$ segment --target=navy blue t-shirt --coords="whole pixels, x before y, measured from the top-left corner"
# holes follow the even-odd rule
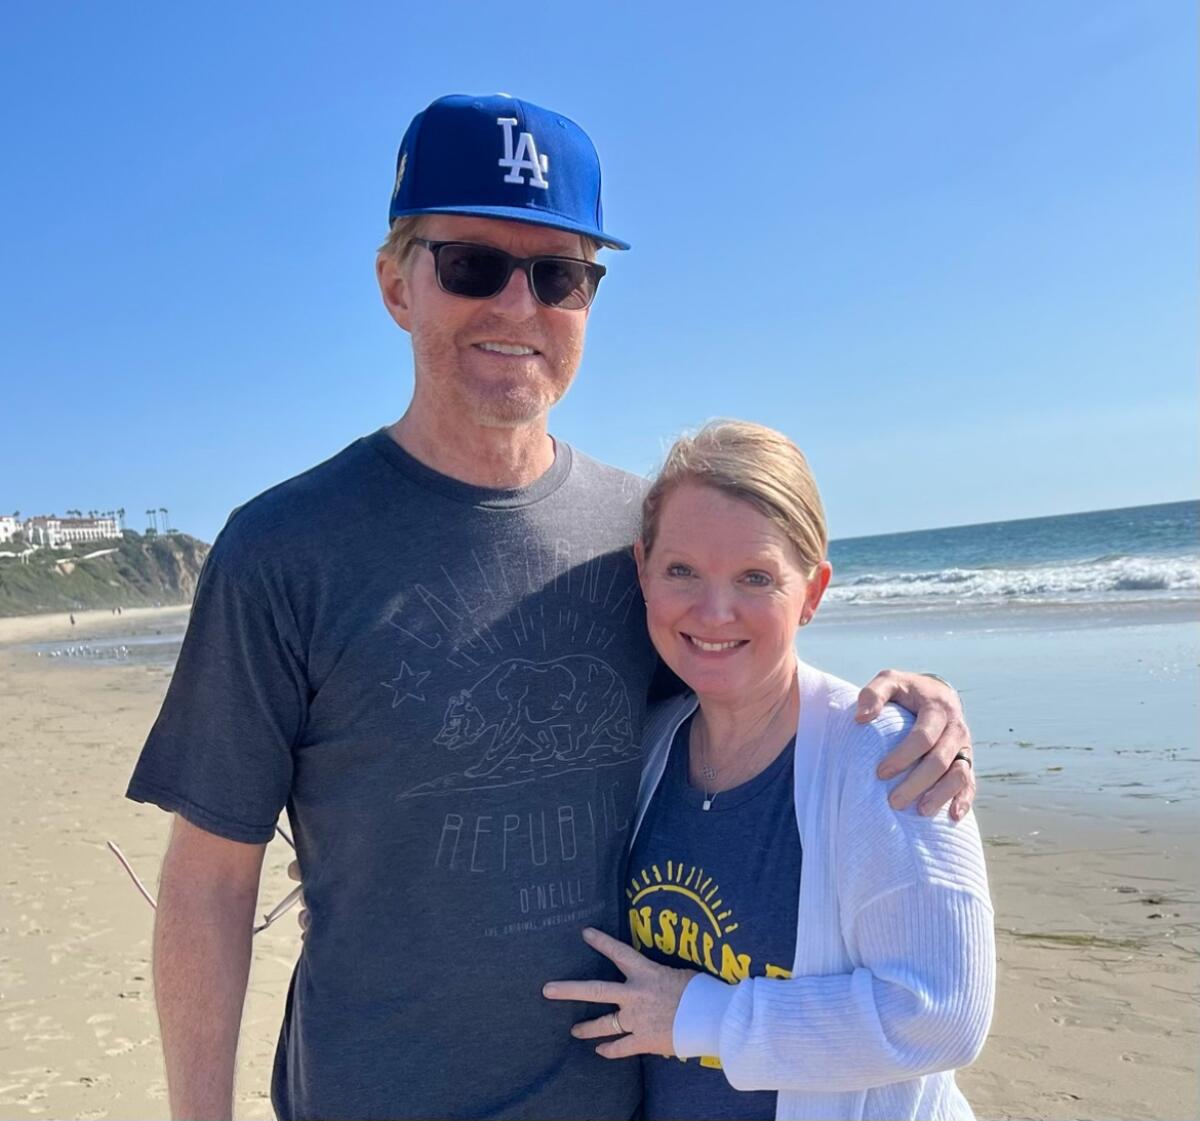
[[[689,718],[674,737],[665,771],[630,852],[626,881],[626,939],[651,960],[677,968],[701,969],[732,983],[749,976],[789,977],[795,951],[801,848],[793,796],[794,739],[761,774],[740,786],[716,795],[709,810],[703,810],[704,793],[688,783]],[[773,1091],[738,1091],[729,1085],[715,1057],[680,1059],[643,1055],[644,1117],[651,1121],[670,1119],[774,1119],[777,1094]]]

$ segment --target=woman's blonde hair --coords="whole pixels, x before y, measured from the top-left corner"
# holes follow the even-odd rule
[[[720,420],[710,422],[694,434],[677,438],[644,500],[641,537],[646,555],[653,549],[662,507],[668,495],[682,483],[692,482],[710,486],[730,496],[747,502],[778,526],[795,548],[802,565],[811,569],[826,559],[828,541],[825,517],[819,493],[805,456],[791,440],[776,430],[748,421]]]

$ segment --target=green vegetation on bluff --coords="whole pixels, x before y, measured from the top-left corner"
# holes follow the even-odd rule
[[[40,548],[25,558],[0,556],[0,616],[101,608],[142,606],[191,602],[208,545],[185,534],[144,535],[127,530],[123,539],[76,545],[69,549]],[[0,546],[0,550],[22,551],[23,544]],[[88,554],[111,549],[115,551],[88,558]]]

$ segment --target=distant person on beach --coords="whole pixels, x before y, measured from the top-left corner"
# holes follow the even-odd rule
[[[656,668],[632,554],[645,482],[594,460],[547,433],[548,410],[566,393],[580,363],[589,308],[604,272],[597,250],[628,247],[603,229],[597,154],[583,130],[560,114],[509,97],[447,96],[412,120],[399,151],[386,240],[375,261],[384,306],[413,342],[413,395],[402,418],[234,511],[207,559],[174,675],[127,792],[175,814],[161,876],[154,940],[155,987],[173,1116],[228,1118],[263,850],[285,805],[292,825],[311,923],[291,982],[271,1086],[278,1117],[632,1117],[642,1097],[637,1064],[607,1062],[567,1032],[584,1007],[550,1004],[540,994],[546,977],[615,977],[578,938],[587,924],[615,935],[621,926],[617,890],[641,772],[643,718]],[[908,773],[890,798],[963,817],[974,798],[968,735],[957,694],[930,675],[885,671],[859,695],[859,719],[872,720],[891,699],[917,713],[911,732],[880,764],[882,778]]]
[[[574,1026],[576,1039],[605,1039],[598,1052],[614,1061],[643,1055],[644,1118],[968,1118],[974,1115],[955,1083],[952,1068],[971,1063],[986,1039],[994,995],[995,947],[982,845],[976,824],[893,810],[873,771],[911,729],[912,716],[890,705],[869,724],[856,722],[857,690],[796,658],[795,639],[815,615],[830,578],[825,519],[816,485],[800,450],[782,434],[756,424],[720,421],[676,442],[644,501],[637,564],[654,648],[690,691],[650,707],[643,734],[644,762],[625,880],[625,944],[591,928],[585,940],[625,974],[625,983],[551,982],[546,997],[616,1008]]]

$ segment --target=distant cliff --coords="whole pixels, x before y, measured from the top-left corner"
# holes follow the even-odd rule
[[[24,558],[0,555],[0,616],[101,608],[186,603],[192,600],[201,568],[210,546],[185,534],[141,535],[127,531],[122,541],[101,541],[62,550],[41,548]],[[23,549],[23,545],[0,545],[0,551]]]

